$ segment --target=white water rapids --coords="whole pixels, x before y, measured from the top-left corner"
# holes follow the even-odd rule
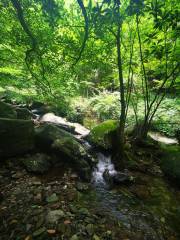
[[[92,181],[96,186],[99,185],[106,185],[103,175],[103,172],[104,174],[105,170],[108,170],[110,175],[112,175],[116,174],[116,169],[115,171],[114,165],[111,161],[111,157],[110,155],[108,156],[103,155],[105,154],[99,153],[98,154],[98,163],[92,175]]]

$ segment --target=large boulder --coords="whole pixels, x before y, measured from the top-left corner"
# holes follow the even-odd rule
[[[13,106],[4,102],[0,101],[0,118],[6,118],[15,119],[17,118],[17,114]]]
[[[57,116],[53,113],[47,113],[41,117],[40,121],[43,122],[47,122],[55,124],[65,130],[72,133],[79,135],[81,138],[89,134],[90,131],[86,128],[80,124],[78,123],[73,123],[66,120],[66,119],[59,116]]]
[[[113,144],[117,135],[116,135],[118,127],[119,126],[118,121],[114,120],[108,120],[101,123],[93,128],[90,132],[89,136],[88,137],[88,141],[92,143],[94,145],[98,147],[100,147],[106,150],[109,150],[113,148]]]
[[[15,156],[27,152],[33,148],[34,138],[34,129],[33,122],[29,120],[7,119],[9,118],[0,118],[0,157],[6,157]]]
[[[36,129],[36,143],[39,148],[44,151],[49,151],[54,153],[62,159],[63,156],[65,162],[69,161],[72,165],[79,173],[81,177],[87,180],[90,180],[92,159],[85,148],[81,145],[73,135],[61,129],[56,126],[51,124],[45,123]]]
[[[66,131],[73,133],[75,132],[75,127],[70,124],[70,123],[66,121],[67,120],[59,116],[57,116],[53,113],[47,113],[45,114],[40,118],[40,122],[52,123],[55,124],[60,127]]]

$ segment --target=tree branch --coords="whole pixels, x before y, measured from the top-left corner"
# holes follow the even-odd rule
[[[81,48],[80,52],[78,57],[73,65],[73,66],[76,65],[81,58],[83,52],[85,48],[86,43],[88,38],[89,32],[89,23],[87,13],[84,5],[82,0],[77,0],[78,3],[81,9],[84,19],[85,23],[84,28],[84,38]]]

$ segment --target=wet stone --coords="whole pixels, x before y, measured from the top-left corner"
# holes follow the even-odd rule
[[[78,182],[76,185],[76,189],[81,192],[85,192],[89,189],[89,185],[81,182]]]
[[[33,237],[36,237],[44,233],[45,231],[46,233],[46,229],[47,228],[43,227],[39,229],[34,232],[33,233]]]
[[[94,225],[93,224],[89,224],[86,226],[86,230],[89,236],[92,236],[94,233]]]
[[[43,199],[42,194],[43,193],[39,193],[35,195],[34,198],[34,202],[37,203],[41,203]]]
[[[74,235],[69,239],[72,240],[79,240],[79,238],[76,234]]]
[[[100,239],[95,233],[93,236],[93,240],[100,240]]]
[[[79,215],[83,215],[84,216],[89,215],[89,212],[87,208],[80,208],[78,211]]]
[[[49,211],[46,218],[46,222],[49,223],[55,223],[59,221],[57,220],[59,220],[65,216],[64,212],[61,210],[52,210],[54,211]]]
[[[57,193],[53,193],[53,194],[46,198],[46,201],[49,203],[53,203],[58,201],[59,199],[57,195],[55,194]]]

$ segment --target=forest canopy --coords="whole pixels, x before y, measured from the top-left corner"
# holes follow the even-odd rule
[[[62,115],[73,115],[70,102],[76,103],[76,99],[81,96],[86,103],[87,98],[99,97],[99,105],[107,105],[116,111],[109,109],[108,119],[118,119],[121,111],[121,122],[126,123],[128,115],[131,123],[133,118],[137,125],[144,117],[144,128],[148,128],[166,94],[172,94],[176,98],[179,94],[180,85],[178,60],[179,54],[179,2],[175,0],[171,1],[155,0],[136,0],[122,1],[116,0],[92,1],[71,0],[67,1],[59,0],[32,0],[14,0],[8,1],[2,0],[0,4],[0,26],[1,30],[0,47],[0,81],[1,91],[8,96],[23,99],[29,102],[33,99],[40,99],[58,106]],[[120,104],[118,94],[113,94],[118,91],[120,92]],[[108,104],[102,102],[102,98],[106,99]],[[105,98],[101,94],[110,95]],[[175,106],[179,100],[175,99]]]

